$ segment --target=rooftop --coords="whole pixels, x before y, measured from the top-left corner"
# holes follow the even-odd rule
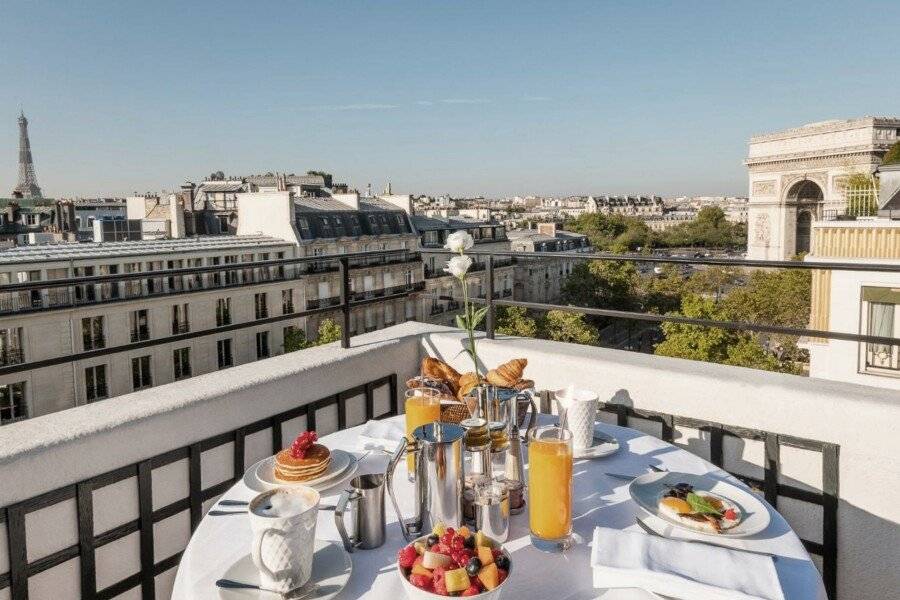
[[[289,242],[272,237],[257,235],[244,235],[242,236],[202,236],[186,238],[114,242],[89,243],[47,244],[14,247],[0,251],[0,264],[12,264],[34,262],[151,255],[193,252],[204,252],[233,249],[284,246]]]
[[[412,220],[415,227],[418,231],[443,230],[456,230],[465,229],[473,227],[481,227],[498,226],[498,223],[459,216],[452,216],[445,219],[438,218],[421,215],[412,215]]]

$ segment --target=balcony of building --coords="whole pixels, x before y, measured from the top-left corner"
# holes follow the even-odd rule
[[[402,396],[401,382],[418,373],[422,356],[437,356],[466,371],[462,331],[418,323],[406,323],[354,338],[350,349],[335,344],[287,354],[21,422],[0,429],[0,481],[16,484],[0,486],[0,596],[14,598],[111,597],[168,597],[182,551],[205,511],[249,466],[287,444],[299,431],[314,427],[321,435],[398,412]],[[600,392],[604,418],[668,440],[746,479],[785,516],[821,569],[832,598],[887,598],[900,588],[900,575],[892,559],[897,542],[897,518],[892,500],[898,485],[900,447],[894,430],[900,414],[895,392],[863,386],[544,340],[501,337],[479,340],[479,356],[487,367],[515,358],[528,359],[527,373],[540,393],[573,384]]]

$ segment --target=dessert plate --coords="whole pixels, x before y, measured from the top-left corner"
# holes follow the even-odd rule
[[[348,583],[352,572],[352,563],[349,555],[339,543],[316,539],[312,570],[309,586],[316,585],[315,590],[302,596],[303,600],[329,600],[335,598]],[[245,555],[225,571],[222,577],[224,579],[258,586],[260,582],[259,572],[253,563],[249,555]],[[258,589],[227,589],[219,587],[218,592],[220,600],[282,600],[282,594]]]
[[[358,461],[354,456],[344,450],[332,449],[330,463],[325,472],[318,477],[309,480],[293,482],[280,480],[275,477],[274,469],[275,465],[275,457],[271,456],[259,462],[250,469],[257,480],[266,487],[300,485],[308,486],[320,491],[337,484],[337,480],[355,472]]]
[[[573,458],[578,459],[589,459],[605,457],[615,453],[620,447],[618,440],[614,437],[604,432],[599,428],[595,426],[592,446],[582,449],[573,449]]]
[[[681,529],[691,532],[719,538],[745,537],[759,533],[767,528],[772,518],[763,502],[750,491],[708,475],[702,475],[665,471],[647,473],[634,479],[629,486],[629,493],[637,505],[652,516]],[[678,520],[670,517],[659,511],[658,502],[673,484],[686,483],[692,485],[698,493],[707,492],[727,499],[738,506],[743,519],[736,525],[719,533],[712,533],[690,527]]]

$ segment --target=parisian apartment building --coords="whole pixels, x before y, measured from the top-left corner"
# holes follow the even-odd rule
[[[177,237],[134,241],[20,246],[0,251],[0,284],[42,282],[39,288],[0,292],[0,424],[41,415],[284,353],[284,339],[294,329],[313,339],[323,319],[340,319],[341,277],[335,260],[255,266],[247,264],[294,258],[395,250],[391,255],[348,258],[351,298],[350,334],[358,334],[422,317],[423,264],[417,252],[419,239],[406,212],[391,202],[360,196],[356,192],[310,195],[289,191],[281,184],[281,190],[238,192],[236,230],[233,235],[185,236],[183,221],[168,224]],[[120,281],[52,287],[53,279],[146,274]],[[169,276],[165,271],[201,269]],[[307,317],[293,314],[325,308]]]

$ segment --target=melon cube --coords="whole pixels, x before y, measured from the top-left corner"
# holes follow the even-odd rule
[[[491,548],[484,546],[477,546],[477,554],[483,566],[491,564],[495,561],[493,555]]]
[[[480,570],[477,576],[478,578],[487,590],[492,590],[499,585],[499,572],[497,566],[493,562],[485,566]]]
[[[444,579],[447,591],[451,593],[459,591],[464,591],[470,587],[470,579],[464,567],[445,572]]]

